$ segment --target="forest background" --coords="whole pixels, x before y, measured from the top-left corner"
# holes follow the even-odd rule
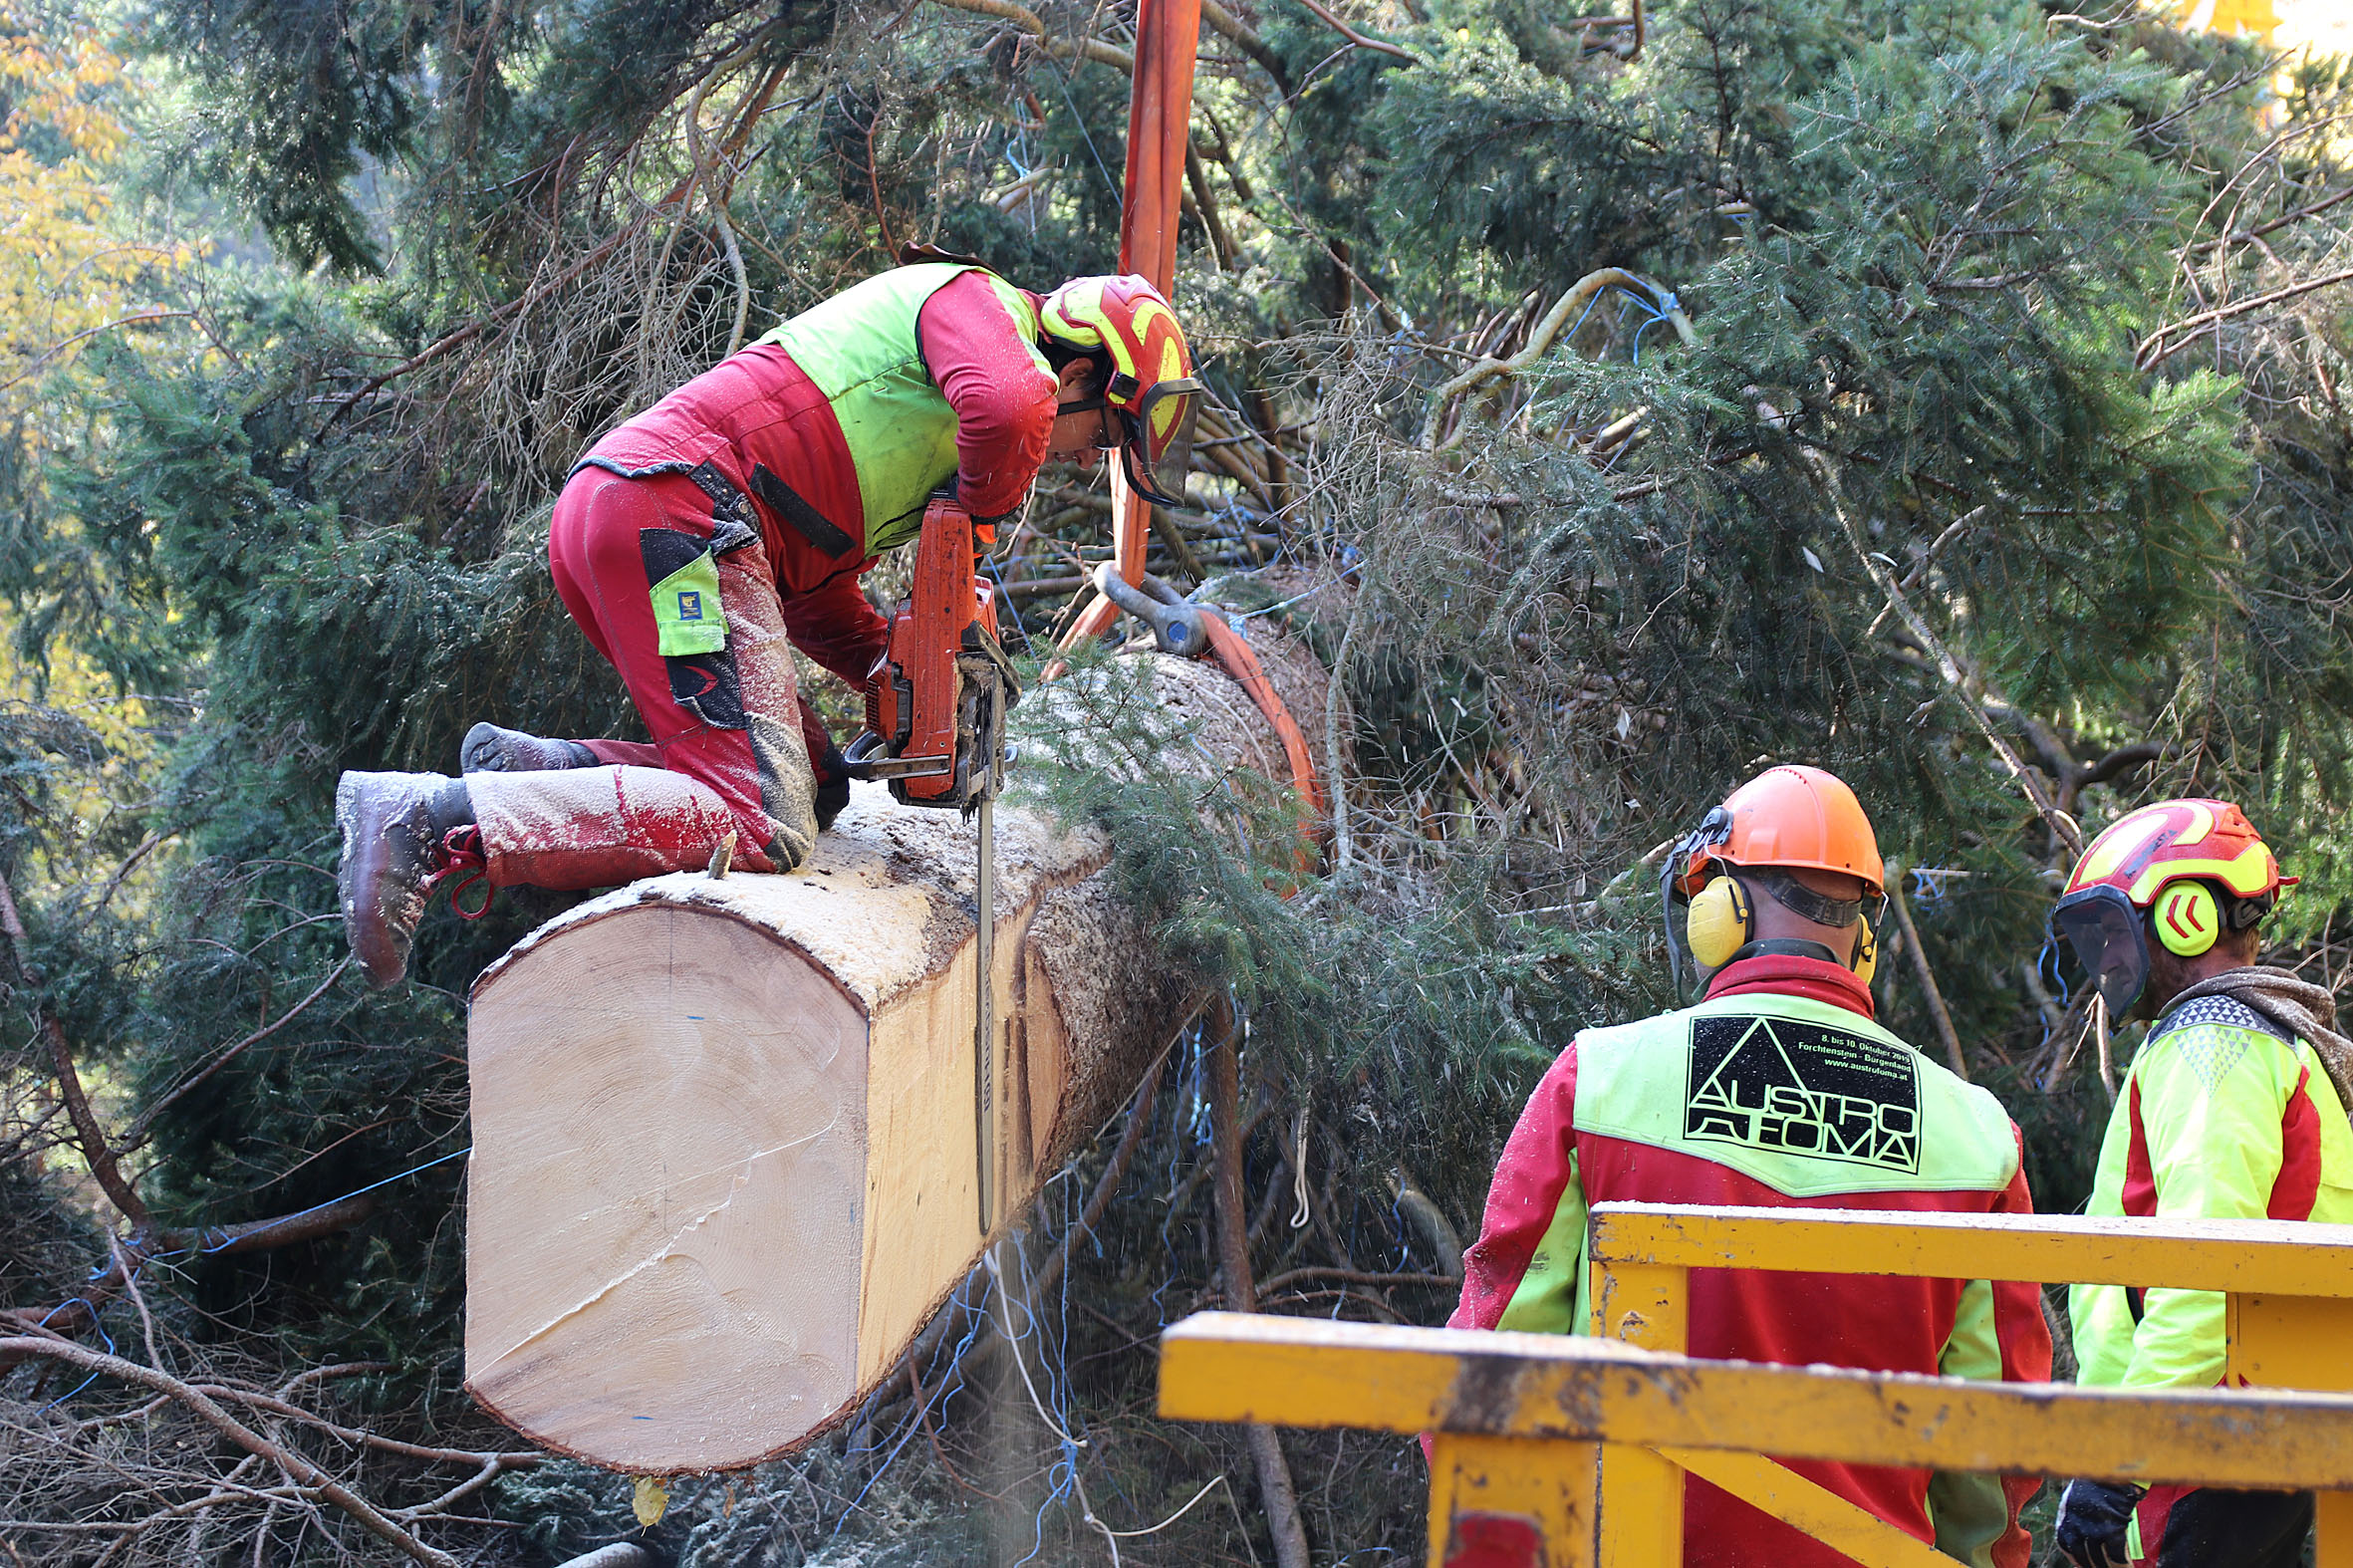
[[[1156,1329],[1229,1295],[1210,1239],[1216,1112],[1239,1112],[1247,1236],[1263,1310],[1437,1323],[1520,1098],[1572,1032],[1670,1003],[1648,858],[1765,762],[1819,762],[1854,782],[1904,876],[1878,985],[1886,1020],[2002,1097],[2044,1207],[2079,1205],[2132,1031],[2103,1039],[2042,929],[2075,838],[2162,793],[2237,798],[2303,882],[2272,924],[2273,957],[2336,987],[2353,871],[2346,285],[2353,278],[2341,66],[2174,26],[2166,11],[1947,0],[1658,0],[1642,27],[1572,21],[1523,0],[1206,0],[1177,295],[1222,409],[1191,498],[1156,535],[1155,570],[1309,639],[1333,667],[1337,815],[1325,870],[1279,901],[1247,846],[1288,843],[1262,792],[1042,766],[1030,788],[1118,828],[1124,883],[1153,915],[1163,961],[1195,965],[1234,999],[1239,1104],[1218,1107],[1220,1030],[1193,1025],[1101,1146],[1048,1187],[999,1286],[977,1275],[904,1377],[802,1458],[678,1485],[648,1539],[681,1563],[1413,1562],[1424,1479],[1410,1444],[1354,1435],[1284,1435],[1295,1504],[1270,1503],[1243,1437],[1151,1416]],[[1118,0],[0,0],[0,1542],[17,1562],[543,1562],[638,1532],[628,1480],[518,1452],[460,1392],[464,991],[481,966],[565,900],[505,895],[479,924],[429,916],[412,985],[369,994],[348,965],[334,900],[333,782],[343,767],[445,768],[474,718],[564,734],[631,734],[636,719],[547,585],[546,510],[571,460],[598,432],[772,324],[923,241],[977,254],[1028,287],[1114,266],[1133,11]],[[1108,499],[1081,474],[1051,471],[997,570],[1040,647],[1105,545]]]

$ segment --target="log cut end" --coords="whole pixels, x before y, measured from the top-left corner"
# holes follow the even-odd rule
[[[474,1010],[469,1051],[475,1081],[466,1355],[469,1389],[494,1414],[546,1445],[642,1472],[701,1469],[785,1446],[833,1414],[854,1391],[866,1135],[867,1017],[826,973],[768,930],[712,910],[654,905],[582,926],[565,944],[562,964],[516,964]]]
[[[1191,1010],[1189,982],[1145,959],[1147,934],[1101,876],[1110,845],[1010,806],[997,810],[993,1032],[985,1064],[974,1057],[976,828],[953,813],[901,806],[864,784],[800,872],[787,876],[664,875],[589,902],[542,927],[486,971],[474,988],[468,1043],[474,1142],[469,1176],[467,1387],[490,1412],[545,1447],[633,1473],[732,1470],[789,1449],[842,1418],[884,1378],[990,1239],[1116,1111]],[[1236,761],[1274,776],[1283,754],[1239,688],[1204,664],[1151,658],[1152,700],[1195,722],[1183,762],[1207,770]],[[980,1213],[982,1160],[997,1207]]]

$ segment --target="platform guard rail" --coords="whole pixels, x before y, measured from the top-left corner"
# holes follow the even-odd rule
[[[1874,1568],[1954,1568],[1952,1559],[1764,1456],[2319,1492],[2317,1568],[2353,1568],[2353,1227],[2266,1221],[2114,1221],[2065,1216],[1965,1216],[1868,1210],[1692,1208],[1600,1204],[1591,1216],[1595,1337],[1478,1333],[1215,1313],[1186,1318],[1163,1336],[1161,1413],[1177,1419],[1432,1435],[1431,1568],[1673,1568],[1681,1562],[1683,1477],[1698,1474]],[[1846,1274],[2119,1284],[2222,1291],[2227,1298],[2228,1380],[2222,1389],[2133,1391],[1975,1382],[1854,1370],[1703,1361],[1685,1356],[1691,1269],[1721,1266]]]

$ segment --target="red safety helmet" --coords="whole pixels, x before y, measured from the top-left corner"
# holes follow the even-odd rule
[[[2167,948],[2188,957],[2210,949],[2225,927],[2241,931],[2261,919],[2279,891],[2297,880],[2282,875],[2270,850],[2236,805],[2217,799],[2191,798],[2158,802],[2130,813],[2097,836],[2081,856],[2050,918],[2090,974],[2112,1014],[2123,1015],[2145,988],[2149,971],[2148,931],[2153,915],[2168,923],[2157,932]]]
[[[1130,484],[1147,499],[1159,505],[1183,506],[1184,483],[1203,385],[1194,379],[1191,359],[1174,311],[1163,295],[1140,275],[1075,277],[1056,289],[1045,301],[1039,319],[1047,337],[1068,348],[1108,359],[1112,372],[1101,398],[1063,405],[1066,412],[1107,406],[1118,425]]]

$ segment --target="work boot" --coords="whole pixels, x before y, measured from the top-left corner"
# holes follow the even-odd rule
[[[405,973],[413,932],[438,876],[451,865],[448,837],[474,820],[464,781],[430,773],[345,772],[337,790],[337,818],[342,837],[339,894],[351,950],[378,989],[396,983]]]
[[[543,738],[482,721],[471,726],[461,744],[461,773],[546,771],[598,766],[598,758],[584,745],[572,740]]]
[[[840,749],[829,740],[823,755],[818,759],[814,770],[818,780],[814,801],[816,825],[819,832],[826,831],[847,805],[850,797],[850,781],[847,771],[847,763]]]

